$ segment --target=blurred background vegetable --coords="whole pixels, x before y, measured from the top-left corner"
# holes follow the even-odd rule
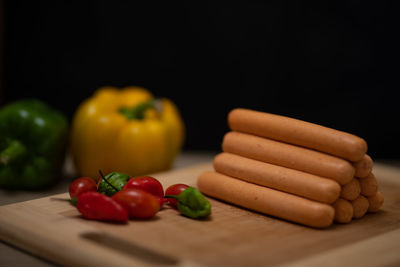
[[[0,111],[0,187],[7,189],[41,189],[57,181],[60,177],[62,165],[64,162],[68,130],[67,121],[64,115],[39,100],[31,99],[26,99],[11,103],[4,107]]]
[[[96,91],[93,96],[85,100],[78,108],[73,118],[70,143],[71,154],[76,168],[80,176],[99,177],[98,171],[101,167],[105,174],[115,171],[125,173],[131,176],[135,176],[152,173],[169,169],[172,165],[183,144],[184,136],[184,125],[177,108],[171,101],[165,98],[155,99],[149,91],[140,87],[128,87],[121,89],[113,87],[103,87]]]

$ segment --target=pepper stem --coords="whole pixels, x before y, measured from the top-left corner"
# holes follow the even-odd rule
[[[147,109],[151,108],[156,109],[156,101],[154,100],[151,100],[143,102],[132,108],[125,107],[121,107],[119,110],[120,113],[130,120],[133,119],[140,119],[138,120],[144,119],[145,113]]]
[[[117,192],[120,190],[118,189],[110,183],[107,179],[103,174],[101,170],[99,170],[99,173],[102,179],[103,180]]]
[[[4,165],[7,165],[17,160],[25,155],[27,151],[25,145],[20,142],[16,140],[11,140],[6,148],[0,152],[0,163]]]
[[[179,199],[177,195],[165,195],[164,198],[170,198]]]

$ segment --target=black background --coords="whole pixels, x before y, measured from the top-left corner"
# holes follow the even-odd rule
[[[95,89],[107,85],[119,86],[138,85],[148,88],[154,95],[168,97],[177,104],[183,116],[188,131],[184,149],[219,151],[223,135],[227,130],[226,115],[232,108],[243,107],[290,116],[353,133],[366,139],[372,158],[399,158],[398,102],[396,91],[398,87],[395,53],[398,46],[395,8],[389,5],[389,1],[322,1],[310,3],[281,1],[164,1],[160,2],[146,1],[4,1],[3,76],[1,105],[22,97],[37,97],[63,111],[70,119],[80,102],[91,95]]]

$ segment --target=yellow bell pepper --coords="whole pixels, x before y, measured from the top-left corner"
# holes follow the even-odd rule
[[[128,87],[121,89],[113,87],[102,87],[96,91],[92,97],[84,101],[78,108],[73,118],[71,130],[70,148],[73,161],[80,176],[98,177],[98,171],[101,170],[105,173],[116,171],[135,176],[152,173],[169,169],[173,163],[183,144],[184,134],[184,125],[178,110],[174,104],[168,99],[155,99],[149,91],[140,87]]]

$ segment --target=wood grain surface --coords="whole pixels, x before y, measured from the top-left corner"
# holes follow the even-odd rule
[[[133,220],[124,225],[84,220],[75,209],[65,201],[58,200],[69,198],[67,193],[0,207],[0,239],[42,257],[63,265],[86,266],[152,266],[279,266],[283,265],[294,266],[383,266],[400,264],[400,169],[380,164],[374,164],[374,172],[386,201],[382,208],[377,214],[368,214],[359,220],[355,220],[349,224],[336,224],[325,230],[313,229],[256,213],[212,199],[212,216],[206,220],[192,220],[179,215],[177,211],[167,207],[160,211],[154,219],[145,221]],[[212,170],[212,163],[207,163],[169,172],[153,175],[166,186],[176,183],[185,183],[195,186],[197,178],[204,170]]]

